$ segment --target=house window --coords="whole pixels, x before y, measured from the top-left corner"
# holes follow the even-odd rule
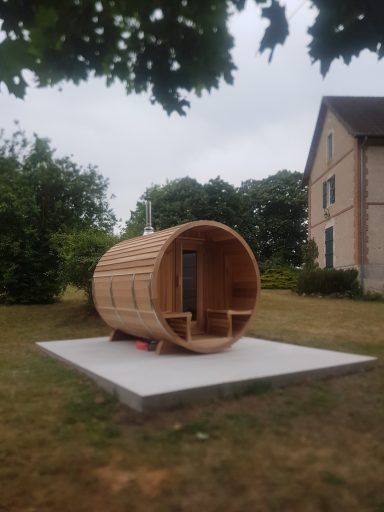
[[[323,208],[325,209],[327,206],[327,183],[325,180],[323,183]]]
[[[325,230],[325,267],[328,268],[333,268],[333,226],[326,229]]]
[[[331,205],[335,203],[335,175],[332,175],[329,179],[323,182],[322,199],[323,207],[324,209]]]
[[[326,148],[327,162],[329,162],[333,157],[333,132],[329,132],[327,136],[326,143]]]

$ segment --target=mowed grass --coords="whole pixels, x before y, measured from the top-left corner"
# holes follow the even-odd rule
[[[309,511],[384,511],[384,304],[335,299],[303,298],[286,291],[264,291],[250,333],[258,337],[379,356],[379,362],[374,370],[349,376],[302,384],[279,389],[255,388],[253,394],[211,404],[142,415],[125,408],[79,373],[39,352],[34,343],[40,340],[78,338],[108,334],[109,329],[83,306],[80,295],[72,291],[59,303],[47,306],[16,306],[0,308],[0,511],[61,511],[160,512],[201,511],[208,512]]]
[[[261,296],[260,305],[249,333],[257,337],[328,349],[340,350],[350,352],[356,351],[367,355],[384,356],[384,302],[374,302],[329,298],[304,297],[285,290],[263,290]]]

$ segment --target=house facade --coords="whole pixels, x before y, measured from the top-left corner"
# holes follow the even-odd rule
[[[304,173],[304,183],[308,185],[309,237],[316,241],[319,252],[318,260],[320,267],[341,269],[354,268],[358,269],[361,284],[365,291],[373,291],[384,292],[384,98],[370,97],[347,97],[329,96],[322,99],[319,113]]]

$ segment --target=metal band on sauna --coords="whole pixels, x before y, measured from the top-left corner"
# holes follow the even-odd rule
[[[154,310],[152,294],[152,273],[149,274],[148,289],[148,293],[149,297],[150,307],[152,311]]]
[[[92,281],[92,296],[94,305],[97,310],[96,294],[95,291],[95,279],[93,276]]]
[[[120,323],[122,327],[125,323],[122,319],[118,310],[116,307],[113,291],[113,277],[115,276],[111,276],[110,279],[110,284],[109,288],[111,303],[115,314],[119,323]]]
[[[131,280],[131,294],[134,307],[134,308],[137,312],[138,309],[136,297],[135,286],[135,274],[130,274]]]
[[[151,335],[151,334],[146,325],[141,315],[140,310],[138,307],[136,295],[135,284],[135,279],[136,275],[135,274],[131,274],[132,278],[131,290],[134,307],[138,318],[144,330],[149,336],[150,339]]]

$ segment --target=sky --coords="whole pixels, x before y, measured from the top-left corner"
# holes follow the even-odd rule
[[[110,203],[122,225],[128,219],[138,200],[151,184],[164,184],[168,180],[189,176],[203,183],[218,176],[235,186],[248,179],[262,179],[282,169],[303,172],[322,96],[335,95],[379,96],[383,94],[384,62],[378,61],[375,55],[365,51],[348,66],[341,62],[334,62],[325,80],[320,75],[319,64],[312,64],[307,53],[309,38],[306,32],[316,13],[305,0],[287,0],[285,4],[290,22],[290,34],[284,46],[278,46],[274,53],[272,63],[268,65],[268,53],[260,55],[257,50],[266,25],[253,2],[248,1],[245,11],[231,18],[230,29],[236,43],[232,54],[237,68],[234,85],[221,84],[220,88],[199,98],[190,95],[191,107],[186,116],[181,117],[177,114],[167,115],[159,105],[151,105],[147,95],[126,95],[123,85],[117,83],[107,88],[103,79],[91,79],[78,86],[68,83],[52,88],[30,88],[25,98],[21,100],[9,95],[4,87],[0,89],[0,126],[9,136],[14,130],[15,119],[30,137],[34,133],[50,139],[58,157],[69,155],[77,163],[84,166],[95,164],[102,175],[108,178]]]

